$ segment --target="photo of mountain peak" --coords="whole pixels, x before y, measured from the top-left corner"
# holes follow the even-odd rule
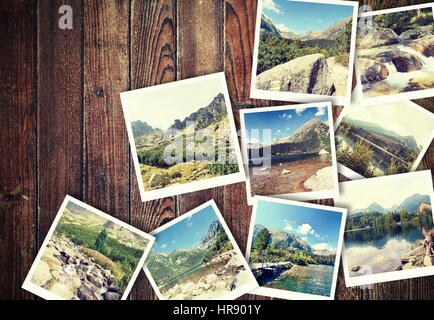
[[[259,197],[254,205],[254,209],[248,247],[249,264],[260,286],[257,293],[282,298],[297,299],[317,297],[333,297],[334,293],[335,274],[337,269],[341,238],[343,231],[344,209],[334,208],[330,210],[323,206],[311,206],[300,203],[263,197]]]
[[[381,176],[414,171],[419,164],[417,160],[431,142],[434,130],[434,115],[428,112],[412,102],[403,102],[390,104],[371,106],[367,108],[353,106],[344,109],[338,121],[335,136],[338,162],[342,165],[359,175],[365,177]]]
[[[270,1],[262,1],[262,11],[260,17],[260,29],[257,35],[259,42],[257,53],[256,73],[253,78],[254,84],[257,90],[344,97],[348,94],[348,77],[352,70],[350,55],[354,48],[352,42],[354,9],[356,5],[351,2],[343,2],[337,3],[301,1],[272,0],[273,6],[268,5]],[[279,8],[279,12],[275,12],[274,8]]]
[[[242,133],[243,151],[248,162],[248,169],[249,185],[251,196],[257,195],[294,196],[314,192],[334,192],[337,182],[333,141],[331,141],[329,110],[328,106],[315,106],[299,105],[301,106],[261,108],[263,110],[241,110]],[[322,197],[319,193],[315,193],[311,197]]]
[[[157,230],[153,233],[156,238],[156,243],[150,254],[145,270],[153,280],[159,295],[162,299],[173,300],[221,299],[230,295],[235,297],[236,293],[243,294],[240,290],[248,290],[248,286],[256,286],[252,273],[246,267],[246,263],[235,244],[223,226],[222,221],[216,214],[215,208],[208,203],[203,205],[194,212],[186,217],[179,218],[177,222],[167,227],[163,226],[161,231]]]
[[[189,185],[191,191],[242,181],[245,173],[240,169],[242,162],[239,146],[235,143],[236,139],[235,125],[227,92],[225,77],[222,72],[205,76],[122,93],[121,96],[132,152],[142,200],[149,200],[186,192],[185,186]]]

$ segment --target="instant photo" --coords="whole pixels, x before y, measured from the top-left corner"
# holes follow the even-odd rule
[[[343,109],[336,123],[335,140],[339,172],[351,179],[368,178],[415,171],[430,145],[434,136],[434,114],[410,101],[403,101],[394,103],[377,105],[368,107],[361,107],[356,104]]]
[[[87,205],[82,202],[67,195],[54,221],[23,284],[23,288],[47,300],[125,300],[144,263],[154,241],[153,237]]]
[[[196,300],[235,299],[257,287],[257,283],[218,209],[213,200],[211,200],[191,211],[150,233],[156,237],[156,243],[151,252],[146,265],[144,269],[158,297],[163,300]]]
[[[258,3],[250,97],[254,98],[302,102],[322,101],[326,100],[338,105],[347,105],[350,101],[354,58],[358,3],[354,1],[323,1],[259,0]]]
[[[428,170],[384,177],[380,177],[340,183],[341,196],[334,201],[336,205],[348,208],[348,215],[345,229],[343,257],[343,267],[347,286],[365,285],[374,283],[420,277],[434,274],[434,234],[432,208],[433,190],[431,172]]]
[[[245,177],[240,150],[237,141],[237,136],[224,73],[209,75],[122,93],[121,98],[142,201],[150,200],[244,181]]]
[[[248,203],[252,205],[252,197],[256,195],[271,196],[296,200],[309,200],[327,198],[332,198],[338,194],[338,181],[331,107],[330,103],[315,103],[299,105],[240,110],[242,151],[245,162],[247,177],[246,187]]]
[[[346,214],[346,209],[311,204],[265,197],[255,197],[247,248],[247,255],[250,266],[260,286],[251,293],[286,299],[316,299],[320,300],[334,299]]]
[[[356,73],[361,92],[363,95],[362,104],[367,105],[396,102],[406,100],[429,97],[434,95],[434,62],[433,3],[369,12],[365,12],[360,15],[357,39],[357,50]]]

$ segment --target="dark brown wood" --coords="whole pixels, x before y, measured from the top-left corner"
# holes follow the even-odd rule
[[[84,130],[85,134],[84,157],[84,200],[91,205],[125,221],[129,221],[129,145],[119,96],[120,92],[128,90],[129,86],[129,22],[130,14],[129,1],[84,1]]]
[[[39,193],[39,245],[43,241],[66,194],[76,197],[80,199],[82,195],[83,110],[82,100],[83,96],[82,83],[83,70],[82,41],[82,15],[83,5],[81,0],[69,3],[76,14],[72,29],[61,30],[58,26],[59,8],[65,1],[57,0],[52,2],[42,1],[38,2],[38,84],[38,135],[39,189],[44,191]]]
[[[140,200],[119,97],[120,92],[225,70],[237,128],[239,129],[239,109],[287,104],[283,102],[249,99],[257,0],[121,0],[111,1],[83,0],[67,1],[73,7],[74,21],[73,30],[59,30],[58,24],[60,0],[48,1],[16,1],[0,4],[0,44],[2,55],[0,63],[0,121],[2,130],[0,136],[0,267],[0,298],[33,299],[32,295],[20,288],[41,243],[66,193],[70,194],[145,231],[150,231],[210,199],[215,199],[241,249],[245,250],[252,208],[246,205],[245,185],[241,183],[143,203]],[[372,285],[372,289],[346,288],[341,267],[335,295],[337,299],[434,299],[434,276]],[[157,299],[142,271],[130,295],[130,299]],[[366,2],[375,10],[421,3],[413,0],[385,1],[371,0]],[[432,143],[417,170],[434,168],[434,143]],[[434,98],[414,101],[434,113]],[[261,296],[246,295],[241,299],[269,299]],[[339,113],[342,107],[334,107],[334,119]],[[316,202],[332,205],[331,199]],[[348,180],[340,175],[340,181]]]
[[[172,0],[160,1],[140,1],[132,1],[131,14],[131,52],[130,56],[131,62],[131,89],[136,89],[176,80],[176,2]],[[134,166],[131,160],[130,165],[131,186],[131,225],[146,231],[150,231],[169,221],[175,217],[175,197],[170,197],[163,199],[141,203],[137,179],[135,175]],[[130,294],[130,299],[158,299],[143,272],[142,271]]]
[[[38,194],[37,185],[37,117],[35,84],[36,66],[36,4],[23,1],[16,1],[12,3],[6,2],[0,2],[0,50],[2,57],[0,64],[0,123],[1,127],[0,142],[0,267],[0,299],[31,299],[35,297],[20,288],[36,254],[37,238],[37,198]]]
[[[178,0],[177,7],[177,36],[178,46],[177,51],[178,55],[177,64],[177,79],[180,80],[217,72],[223,71],[223,27],[222,22],[224,18],[223,2],[211,0],[196,1]],[[177,196],[177,214],[182,214],[187,212],[201,204],[211,199],[215,200],[221,210],[223,206],[223,187],[220,187]]]

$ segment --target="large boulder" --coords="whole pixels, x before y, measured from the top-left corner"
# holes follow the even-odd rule
[[[121,299],[121,295],[119,293],[111,292],[106,292],[103,294],[104,300],[119,300]]]
[[[75,294],[72,288],[68,285],[63,283],[57,282],[53,284],[49,290],[53,293],[67,300],[72,300],[75,295]]]
[[[434,35],[429,35],[414,40],[406,44],[408,46],[428,57],[434,56]]]
[[[49,266],[45,261],[41,260],[40,260],[32,276],[32,282],[37,285],[41,286],[45,285],[48,281],[52,279],[52,275],[51,275]]]
[[[431,25],[427,25],[425,26],[421,26],[417,29],[410,29],[403,32],[399,35],[399,38],[401,42],[409,41],[412,40],[429,35],[433,33],[433,26]]]
[[[360,37],[357,42],[357,49],[364,49],[378,47],[393,44],[399,42],[399,37],[393,30],[388,28],[377,27],[375,28],[368,29],[360,35]]]
[[[286,63],[277,66],[258,75],[256,79],[256,88],[261,90],[282,91],[288,91],[296,93],[305,93],[323,95],[331,95],[335,90],[334,84],[324,56],[323,54],[313,54],[297,58]]]
[[[152,187],[164,186],[169,183],[169,177],[166,175],[162,173],[158,173],[159,172],[152,174],[152,175],[148,181],[149,186]]]
[[[389,62],[393,63],[396,68],[398,72],[409,72],[413,71],[420,70],[422,66],[421,60],[416,56],[407,52],[399,51],[389,51],[380,53],[376,56],[376,60],[382,62]]]
[[[390,74],[385,64],[371,59],[363,58],[358,58],[358,65],[360,73],[362,83],[373,83],[385,79]]]

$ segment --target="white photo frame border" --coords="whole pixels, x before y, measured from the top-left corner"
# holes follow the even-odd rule
[[[241,139],[241,146],[244,164],[245,166],[247,203],[251,206],[254,202],[252,197],[257,196],[251,194],[249,163],[246,140],[245,114],[250,113],[256,113],[286,110],[294,110],[300,108],[304,108],[308,109],[311,108],[326,107],[328,114],[328,120],[330,139],[334,183],[333,182],[334,188],[330,190],[313,191],[283,194],[269,195],[257,195],[258,196],[264,196],[290,200],[303,201],[315,200],[333,198],[339,195],[339,189],[338,172],[335,143],[332,108],[331,102],[322,102],[318,103],[314,103],[293,105],[275,106],[258,108],[244,109],[239,110],[240,117]]]
[[[159,233],[184,220],[208,207],[212,208],[221,225],[224,229],[231,243],[239,258],[242,262],[245,269],[249,275],[250,281],[240,287],[221,296],[213,298],[212,300],[233,300],[241,296],[250,292],[259,286],[244,256],[232,234],[214,200],[212,199],[174,219],[156,229],[149,234],[155,236]],[[152,275],[151,271],[147,268],[146,264],[144,264],[143,269],[147,277],[157,296],[161,300],[167,300],[159,289]]]
[[[357,90],[360,97],[360,103],[363,107],[367,106],[390,103],[399,102],[407,100],[426,98],[434,96],[434,87],[430,89],[416,90],[415,91],[403,92],[388,95],[378,96],[367,98],[364,97],[363,90],[361,82],[361,75],[358,63],[357,48],[355,54],[355,60],[354,64],[355,68],[356,84],[355,90]],[[434,2],[430,2],[430,3],[415,5],[401,7],[360,13],[357,18],[364,18],[371,17],[384,14],[415,10],[416,9],[432,8],[433,13],[434,15]]]
[[[256,99],[276,100],[285,101],[306,103],[317,102],[328,100],[332,101],[333,105],[348,105],[351,100],[352,84],[353,72],[355,64],[356,46],[356,38],[358,18],[358,2],[341,0],[290,0],[294,2],[303,2],[334,5],[353,6],[352,25],[352,30],[350,42],[349,64],[348,68],[346,88],[346,92],[345,96],[338,96],[322,95],[302,93],[264,90],[260,89],[256,89],[256,83],[258,56],[260,32],[261,16],[263,9],[262,0],[258,0],[257,9],[257,14],[255,24],[255,32],[253,58],[250,85],[250,97]]]
[[[418,155],[412,167],[409,172],[415,172],[417,169],[423,158],[430,146],[434,138],[434,128],[433,128],[427,140],[424,144],[422,149]],[[339,173],[352,180],[357,180],[367,178],[356,172],[350,168],[338,162],[337,165]],[[417,104],[412,101],[401,101],[401,103],[407,104],[416,110],[414,112],[420,112],[431,118],[434,122],[434,114]],[[351,112],[351,108],[355,108],[354,106],[345,106],[340,113],[334,124],[335,134],[338,128],[338,127],[345,115],[349,112]],[[371,108],[380,107],[380,105],[372,105],[368,107],[357,106],[356,108]],[[399,107],[397,107],[397,111],[399,111]]]
[[[126,300],[137,278],[139,273],[149,254],[154,243],[155,239],[153,236],[138,229],[116,218],[93,207],[69,195],[66,195],[43,242],[39,249],[37,254],[27,275],[22,286],[22,289],[26,290],[38,296],[47,300],[65,300],[65,299],[52,292],[37,285],[31,282],[31,279],[36,269],[51,238],[57,227],[60,220],[64,213],[65,209],[69,203],[73,203],[81,207],[130,231],[146,239],[148,242],[140,260],[137,265],[128,284],[121,297],[121,300]]]
[[[320,210],[337,212],[341,214],[341,219],[338,239],[339,239],[335,258],[332,282],[332,284],[329,296],[324,296],[298,292],[281,289],[263,287],[259,286],[258,288],[251,292],[252,294],[291,300],[334,300],[336,289],[337,280],[342,249],[343,247],[343,237],[346,223],[347,209],[345,208],[334,207],[303,202],[299,202],[291,200],[260,196],[255,196],[249,229],[246,250],[246,259],[249,263],[252,244],[254,227],[257,214],[258,205],[258,201],[263,201],[302,207],[318,209]]]
[[[246,179],[240,148],[238,142],[238,137],[235,125],[234,117],[226,80],[224,72],[219,72],[212,74],[176,81],[124,92],[120,94],[129,143],[139,190],[140,196],[142,202],[193,192],[240,182],[244,182]],[[140,169],[140,165],[138,159],[137,151],[132,130],[131,121],[125,99],[127,95],[143,94],[149,92],[164,90],[168,88],[180,87],[193,84],[197,82],[203,82],[209,79],[217,79],[221,80],[221,87],[225,101],[231,133],[230,137],[232,141],[233,148],[236,156],[239,171],[235,173],[174,185],[170,185],[166,187],[147,191],[145,190]]]
[[[363,275],[351,277],[350,278],[347,258],[345,252],[345,241],[344,239],[342,250],[342,267],[343,269],[346,287],[360,286],[392,281],[408,279],[434,275],[434,266],[428,267],[422,267],[406,270],[401,270],[385,272],[368,275]],[[339,183],[342,185],[341,190],[346,188],[344,185],[359,184],[364,184],[375,183],[380,180],[389,179],[389,180],[404,179],[408,177],[421,176],[426,178],[427,186],[430,190],[430,200],[432,205],[434,198],[433,183],[431,174],[431,170],[422,170],[424,171],[419,171],[387,176],[378,177],[367,179],[356,180],[343,182]],[[338,198],[334,200],[335,204],[340,205]]]

